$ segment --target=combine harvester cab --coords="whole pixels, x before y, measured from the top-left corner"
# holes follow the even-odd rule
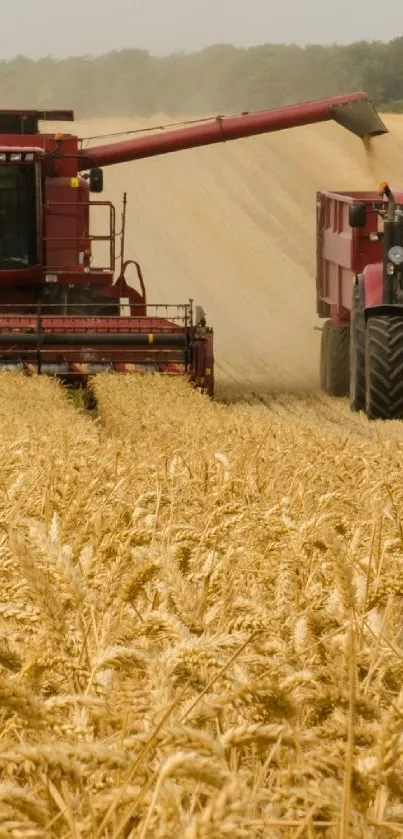
[[[152,372],[187,375],[195,387],[213,396],[214,389],[213,330],[207,326],[204,310],[191,302],[178,305],[148,304],[142,273],[137,261],[124,259],[126,198],[124,195],[121,232],[117,235],[115,207],[108,201],[91,199],[103,191],[103,167],[124,162],[332,119],[360,136],[380,134],[386,130],[365,94],[360,93],[279,109],[207,121],[83,150],[78,138],[71,134],[41,133],[38,126],[41,121],[73,121],[73,111],[0,111],[0,368],[53,375],[72,385],[85,385],[90,377],[104,370],[123,372]],[[95,208],[105,214],[105,232],[100,236],[90,232],[90,214]],[[98,241],[107,246],[106,264],[95,266],[93,247]],[[137,290],[125,279],[129,265],[137,272]],[[116,273],[117,239],[120,245],[120,266]]]
[[[349,395],[351,410],[356,411],[364,410],[369,419],[403,419],[403,192],[393,192],[387,183],[382,183],[378,192],[319,193],[317,197],[317,314],[327,319],[322,330],[321,351],[321,388],[329,394],[340,396]]]

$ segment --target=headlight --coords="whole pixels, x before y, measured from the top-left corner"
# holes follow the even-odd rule
[[[394,266],[398,267],[403,264],[403,247],[399,246],[394,246],[389,250],[388,254],[388,258]]]

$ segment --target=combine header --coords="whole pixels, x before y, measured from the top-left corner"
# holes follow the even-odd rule
[[[213,331],[207,325],[203,309],[192,302],[180,305],[148,304],[142,273],[138,263],[124,257],[125,196],[122,217],[122,229],[117,235],[115,207],[108,201],[91,199],[103,191],[103,167],[114,164],[332,119],[361,137],[384,133],[386,129],[365,94],[358,93],[286,108],[206,121],[176,129],[85,149],[74,134],[39,133],[39,121],[73,121],[72,111],[0,111],[0,367],[54,375],[73,385],[84,385],[90,377],[103,370],[123,372],[152,371],[170,374],[187,374],[196,387],[213,395]],[[107,230],[103,236],[90,233],[90,211],[100,207],[107,217]],[[93,259],[93,244],[101,241],[107,243],[108,257],[105,265],[95,266]],[[138,289],[127,283],[126,274],[129,265],[137,271]],[[117,238],[120,242],[119,269],[116,273]]]

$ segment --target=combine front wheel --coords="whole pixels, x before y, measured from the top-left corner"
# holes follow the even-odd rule
[[[320,376],[320,381],[321,389],[330,395],[337,396],[345,396],[349,391],[349,327],[336,327],[327,319],[322,330],[321,349]]]
[[[358,286],[354,286],[351,315],[350,334],[350,407],[352,411],[360,411],[365,409],[365,320],[363,312],[360,309],[360,298]]]
[[[394,316],[381,316],[368,319],[367,328],[365,354],[366,376],[365,408],[368,419],[396,419],[403,418],[403,318]]]

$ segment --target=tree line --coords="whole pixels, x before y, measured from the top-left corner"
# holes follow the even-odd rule
[[[153,56],[145,50],[127,49],[93,57],[88,56],[57,59],[51,57],[35,60],[20,56],[8,61],[0,61],[0,108],[31,107],[73,107],[77,117],[128,116],[145,116],[157,113],[192,115],[210,114],[269,108],[364,89],[381,109],[403,112],[403,36],[388,42],[358,42],[343,46],[305,46],[268,44],[244,49],[225,44],[213,46],[194,53],[179,53],[164,57]]]

